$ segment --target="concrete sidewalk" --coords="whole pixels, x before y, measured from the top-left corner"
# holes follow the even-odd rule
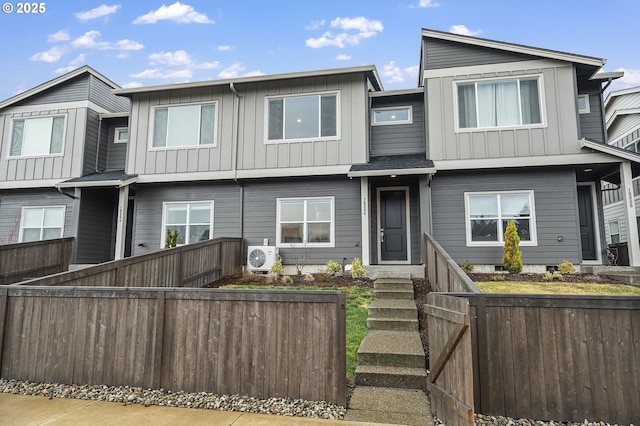
[[[259,425],[309,425],[328,426],[332,425],[353,426],[371,426],[380,424],[332,420],[310,419],[298,417],[291,417],[210,410],[164,407],[156,406],[126,405],[108,402],[59,398],[5,394],[0,393],[0,424],[5,426],[48,425],[68,425],[127,426],[152,425],[156,426],[169,425],[217,425],[250,426]]]

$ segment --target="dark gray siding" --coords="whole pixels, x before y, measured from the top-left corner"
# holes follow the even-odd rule
[[[533,60],[540,58],[531,55],[521,54],[497,50],[489,48],[469,45],[450,41],[427,38],[424,42],[426,47],[426,54],[423,60],[425,69],[436,69],[454,67],[472,66]]]
[[[116,96],[111,93],[112,89],[113,88],[95,76],[91,75],[90,77],[89,94],[89,100],[111,112],[130,112],[130,100],[124,97]]]
[[[581,247],[579,239],[579,227],[577,223],[577,201],[575,177],[571,170],[555,169],[544,171],[540,170],[534,171],[466,173],[452,173],[440,172],[434,176],[432,183],[433,233],[434,237],[453,258],[458,264],[467,260],[474,264],[502,265],[503,247],[466,247],[465,209],[464,192],[487,191],[534,190],[535,215],[537,228],[537,247],[521,247],[524,264],[543,265],[555,265],[565,259],[575,263],[581,263]],[[558,243],[558,236],[563,236],[563,241]]]
[[[425,152],[425,115],[422,95],[410,96],[412,97],[395,96],[391,96],[387,98],[374,98],[372,104],[372,108],[398,107],[401,106],[411,106],[413,115],[411,124],[377,125],[371,127],[371,155],[386,155],[417,154]]]
[[[94,172],[96,168],[100,163],[97,164],[98,148],[98,138],[99,116],[97,112],[91,109],[87,109],[87,120],[85,132],[84,154],[84,158],[82,174],[85,175]],[[105,147],[101,146],[100,151],[104,152]]]
[[[214,201],[214,225],[213,238],[224,237],[240,237],[240,185],[233,183],[221,183],[201,182],[203,183],[179,184],[149,184],[136,186],[136,190],[134,222],[133,254],[137,255],[160,250],[165,238],[161,239],[163,202],[180,201]]]
[[[116,128],[124,127],[128,127],[128,123],[126,118],[120,118],[118,119],[103,120],[103,137],[105,138],[104,142],[106,149],[106,163],[105,168],[108,170],[124,170],[125,168],[128,143],[115,143],[114,140]]]
[[[113,243],[115,239],[114,226],[114,215],[117,208],[117,189],[100,189],[88,188],[82,190],[81,197],[77,241],[77,250],[76,263],[82,264],[106,262],[113,259]]]
[[[590,113],[579,114],[579,126],[580,138],[585,138],[600,142],[605,143],[605,127],[604,125],[602,100],[600,92],[601,83],[589,81],[590,82],[579,82],[578,95],[589,94],[589,99]]]
[[[308,265],[324,265],[330,258],[341,263],[344,257],[349,262],[355,257],[361,258],[360,186],[360,181],[356,179],[351,180],[345,177],[333,178],[280,179],[245,182],[244,236],[246,245],[263,245],[263,239],[268,238],[270,245],[276,245],[276,199],[290,197],[308,197],[331,196],[335,197],[335,247],[329,248],[312,248],[307,251],[308,256],[305,262]],[[283,247],[280,251],[284,264],[292,264],[295,253],[293,249]],[[297,255],[301,257],[303,250],[299,249]]]
[[[89,74],[84,74],[51,88],[43,92],[19,102],[15,104],[19,106],[36,105],[87,100],[88,100],[89,94]]]
[[[66,206],[65,213],[64,237],[70,237],[75,236],[75,232],[72,226],[73,210],[73,200],[69,197],[65,196],[54,190],[38,189],[40,190],[14,190],[0,191],[0,244],[18,243],[22,207],[49,206]]]

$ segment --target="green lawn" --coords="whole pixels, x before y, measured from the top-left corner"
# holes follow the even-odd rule
[[[220,288],[257,289],[267,290],[271,289],[292,290],[335,290],[344,291],[346,295],[347,308],[346,315],[346,343],[347,365],[347,379],[351,382],[353,381],[357,364],[357,351],[367,331],[366,321],[368,312],[367,310],[373,298],[373,289],[366,287],[334,287],[302,286],[298,287],[286,286],[244,285],[228,285]]]
[[[527,294],[562,294],[585,295],[619,295],[640,296],[640,287],[618,284],[582,283],[546,282],[501,281],[492,281],[488,282],[477,282],[475,283],[482,292],[487,293],[504,293]]]

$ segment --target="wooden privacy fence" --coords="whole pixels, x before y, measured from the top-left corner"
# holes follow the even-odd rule
[[[425,249],[424,258],[426,276],[429,280],[432,290],[438,292],[463,292],[480,293],[480,291],[473,281],[464,273],[460,267],[437,242],[431,235],[424,233],[424,245]]]
[[[22,285],[39,286],[82,286],[145,287],[202,287],[224,276],[235,274],[242,263],[242,240],[238,238],[218,238],[179,247],[105,263],[86,268],[53,275],[34,280],[23,282]]]
[[[4,245],[0,245],[0,285],[12,284],[23,280],[67,271],[69,267],[74,238],[63,238],[50,240]]]
[[[176,391],[250,395],[258,398],[285,397],[327,401],[346,406],[346,333],[345,294],[338,291],[279,291],[200,289],[90,288],[8,286],[0,289],[0,374],[3,378],[50,383],[125,385]]]

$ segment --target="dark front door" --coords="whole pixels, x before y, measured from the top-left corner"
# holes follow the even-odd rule
[[[597,260],[594,226],[593,203],[590,186],[578,186],[578,202],[582,251],[582,256],[583,260]]]
[[[407,234],[406,211],[406,191],[402,189],[400,190],[382,190],[379,192],[380,200],[380,227],[379,231],[380,251],[380,261],[407,261]]]

